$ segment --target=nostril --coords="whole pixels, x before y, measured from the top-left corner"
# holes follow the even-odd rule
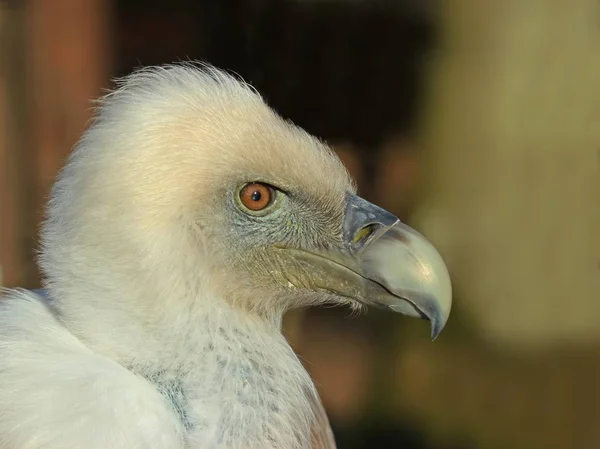
[[[375,232],[375,231],[381,227],[381,224],[377,223],[373,223],[363,227],[357,231],[352,240],[352,244],[355,248],[359,248],[363,246]]]

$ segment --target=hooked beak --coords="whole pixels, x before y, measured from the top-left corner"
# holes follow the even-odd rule
[[[437,337],[445,325],[451,309],[452,293],[450,277],[444,261],[433,245],[423,236],[388,212],[355,195],[348,195],[344,229],[344,239],[353,257],[357,261],[361,276],[371,281],[366,287],[366,303],[385,307],[405,315],[425,318],[430,321],[432,340]]]
[[[431,324],[431,335],[434,340],[443,329],[450,313],[452,298],[451,282],[447,268],[439,253],[428,240],[416,231],[403,223],[394,215],[355,195],[348,193],[343,228],[343,249],[313,251],[293,250],[295,260],[310,263],[314,275],[311,280],[312,286],[367,304],[386,308],[405,315],[428,319]]]

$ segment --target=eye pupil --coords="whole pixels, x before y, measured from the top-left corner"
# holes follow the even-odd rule
[[[261,200],[262,196],[261,192],[257,190],[253,192],[252,191],[251,197],[252,201],[253,201],[257,202]]]

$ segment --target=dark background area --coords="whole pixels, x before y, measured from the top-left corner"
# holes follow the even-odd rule
[[[411,136],[416,127],[427,59],[435,50],[437,27],[432,12],[416,2],[400,1],[377,1],[371,2],[263,0],[144,1],[138,0],[119,0],[116,4],[116,73],[123,76],[141,65],[153,65],[185,60],[201,60],[234,72],[258,89],[270,106],[311,133],[331,143],[350,144],[367,155],[360,161],[368,167],[368,162],[386,140],[397,134]]]

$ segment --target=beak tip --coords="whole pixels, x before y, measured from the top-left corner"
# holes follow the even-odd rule
[[[444,300],[447,295],[439,295],[437,296],[430,295],[426,296],[421,296],[418,309],[422,317],[430,322],[431,334],[431,340],[435,341],[445,327],[446,324],[449,317],[451,300]],[[451,298],[450,294],[447,298]],[[426,300],[422,298],[428,298]]]
[[[443,321],[438,318],[432,318],[431,321],[431,338],[432,342],[435,341],[440,334],[444,327],[444,325]]]
[[[441,295],[440,298],[449,298],[446,300],[440,301],[435,309],[431,311],[428,315],[431,325],[431,335],[432,341],[435,341],[445,327],[450,314],[451,302],[451,294],[446,295]]]

